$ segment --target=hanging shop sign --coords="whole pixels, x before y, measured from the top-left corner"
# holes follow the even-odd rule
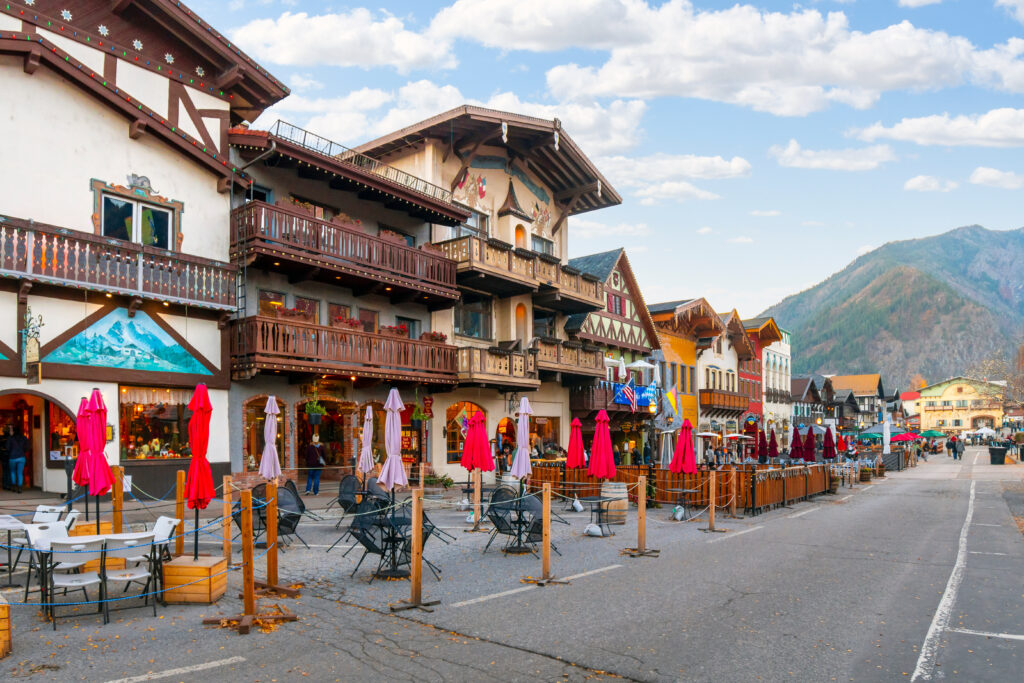
[[[432,410],[433,401],[433,397],[429,396],[425,396],[423,399],[423,410],[424,414],[427,418],[431,418],[434,416]]]

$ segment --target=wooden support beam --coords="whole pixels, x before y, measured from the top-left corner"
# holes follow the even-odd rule
[[[41,50],[33,46],[33,48],[26,53],[24,57],[23,68],[24,72],[30,75],[35,73],[41,62]]]
[[[246,616],[255,616],[255,604],[253,534],[252,511],[252,495],[251,490],[243,490],[241,494],[241,518],[242,536],[243,572],[243,611]]]
[[[138,119],[130,123],[129,128],[129,137],[132,139],[140,139],[147,133],[147,122]]]
[[[554,195],[554,199],[557,201],[564,201],[569,199],[578,194],[582,195],[591,192],[596,192],[600,186],[600,181],[594,181],[583,185],[563,190]]]
[[[567,580],[555,578],[551,571],[550,565],[551,561],[551,485],[549,481],[542,484],[542,531],[541,554],[542,571],[540,578],[527,577],[521,580],[524,583],[533,583],[539,586],[545,586],[551,584],[568,584]]]
[[[456,155],[460,158],[461,162],[459,170],[454,176],[450,184],[450,191],[454,191],[463,176],[468,170],[472,161],[475,157],[477,151],[482,144],[491,138],[501,130],[499,126],[495,131],[491,131],[490,134],[482,135],[476,140],[468,153],[462,154],[456,151]]]
[[[569,201],[563,205],[560,205],[561,213],[555,224],[552,227],[552,234],[556,234],[564,222],[569,216],[582,196],[582,192],[571,197]]]
[[[133,0],[110,0],[110,11],[115,14],[120,14],[128,8],[132,4]]]
[[[455,142],[447,148],[442,156],[442,163],[446,162],[453,153],[461,157],[461,150],[472,147],[474,151],[485,142],[500,134],[500,125],[493,128],[488,128],[475,134],[466,135]]]
[[[129,318],[134,318],[136,313],[142,304],[143,302],[141,298],[137,297],[133,297],[130,302],[128,308],[127,313]]]
[[[243,69],[238,65],[234,64],[221,74],[215,82],[216,87],[221,90],[228,90],[236,86],[243,80],[245,73]]]
[[[660,554],[660,550],[646,549],[646,512],[647,490],[647,477],[642,475],[638,477],[637,486],[637,503],[638,511],[637,534],[638,538],[636,548],[626,548],[622,553],[633,557],[656,557]]]
[[[431,607],[440,603],[439,600],[424,602],[422,598],[422,563],[423,533],[422,522],[423,488],[412,489],[411,551],[410,572],[410,596],[409,600],[389,605],[391,611],[395,612],[411,609],[418,609],[429,612],[433,611]]]

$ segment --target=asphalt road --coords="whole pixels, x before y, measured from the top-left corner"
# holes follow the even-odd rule
[[[650,511],[648,546],[661,549],[661,557],[632,559],[618,553],[634,541],[632,522],[608,540],[580,536],[586,515],[566,515],[571,525],[555,525],[555,574],[575,577],[570,584],[540,588],[521,585],[519,577],[540,573],[536,559],[480,552],[486,536],[461,532],[463,513],[437,509],[430,516],[458,536],[455,544],[427,548],[427,556],[443,567],[442,581],[425,580],[425,596],[442,600],[434,613],[387,614],[387,604],[407,595],[407,582],[368,582],[366,565],[351,579],[357,553],[323,552],[337,536],[330,523],[307,526],[302,534],[312,549],[291,548],[280,559],[286,580],[306,582],[301,600],[279,601],[300,614],[300,622],[246,637],[198,625],[202,614],[237,612],[239,603],[232,594],[211,609],[168,607],[156,621],[144,610],[134,610],[105,628],[89,617],[61,623],[56,635],[25,608],[16,608],[16,653],[0,665],[0,671],[37,680],[114,680],[155,673],[144,681],[215,677],[260,681],[313,680],[577,680],[619,677],[647,681],[866,681],[908,679],[1019,680],[1024,648],[1024,543],[1010,511],[1022,501],[1024,466],[993,467],[971,448],[962,462],[940,456],[912,470],[753,518],[718,520],[728,533],[702,533],[702,523],[670,523],[666,509]],[[211,667],[168,673],[176,668]]]

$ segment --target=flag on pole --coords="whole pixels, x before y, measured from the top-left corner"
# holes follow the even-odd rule
[[[621,399],[630,405],[632,412],[636,413],[637,407],[637,396],[634,381],[631,377],[628,382],[619,390],[617,398],[621,397]]]

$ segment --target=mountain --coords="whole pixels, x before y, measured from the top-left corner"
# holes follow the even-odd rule
[[[931,237],[889,243],[860,257],[830,278],[769,308],[762,315],[772,315],[782,327],[792,332],[793,373],[819,372],[840,374],[881,371],[886,387],[905,390],[915,373],[932,382],[966,372],[971,365],[1002,352],[1010,354],[1020,344],[1024,325],[1024,229],[994,232],[979,226],[969,226]]]

